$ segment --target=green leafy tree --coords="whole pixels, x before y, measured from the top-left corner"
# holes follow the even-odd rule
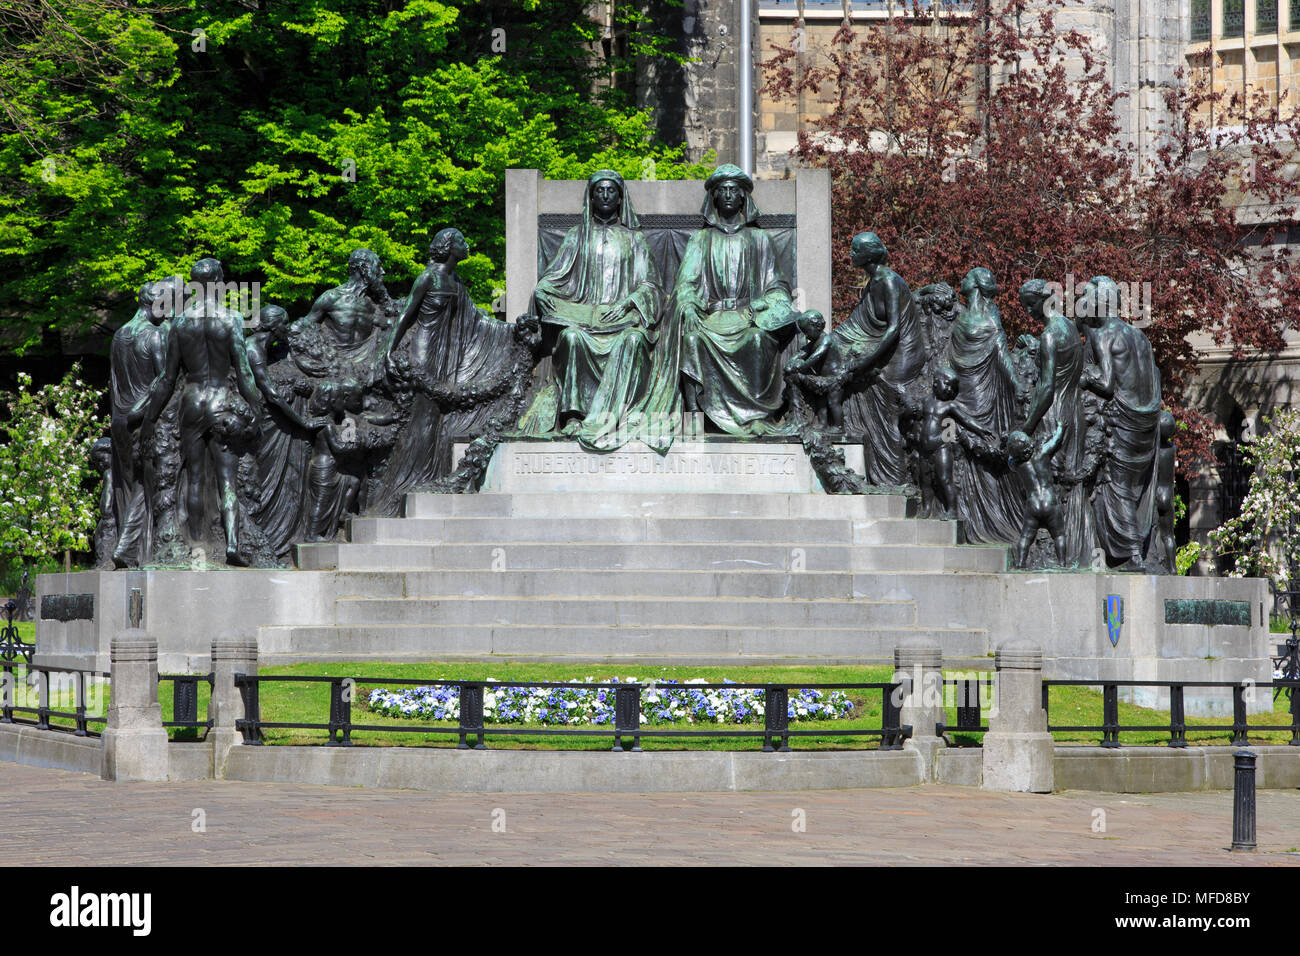
[[[671,55],[656,38],[632,31],[607,51],[585,0],[282,0],[254,5],[238,0],[175,0],[149,8],[134,0],[17,0],[0,11],[0,260],[7,279],[0,291],[0,318],[13,345],[23,348],[59,331],[80,331],[107,317],[128,316],[136,290],[150,278],[184,271],[197,256],[216,255],[232,279],[261,283],[261,300],[300,309],[343,276],[347,252],[362,244],[378,252],[397,287],[419,274],[431,236],[448,224],[462,228],[475,253],[461,271],[479,303],[489,303],[504,282],[504,170],[535,166],[551,177],[581,177],[604,165],[636,178],[698,176],[704,168],[683,163],[681,151],[656,142],[648,113],[636,110],[622,79],[638,55]],[[620,5],[623,29],[635,28],[638,13]]]
[[[24,561],[38,562],[66,550],[87,551],[98,516],[97,476],[90,465],[90,447],[103,432],[104,424],[95,411],[101,394],[81,380],[81,368],[75,365],[61,382],[33,391],[31,376],[19,372],[19,390],[7,398],[8,420],[0,424],[5,443],[0,445],[0,563],[11,569]]]
[[[1231,577],[1269,577],[1280,588],[1285,588],[1294,570],[1300,566],[1300,484],[1296,466],[1300,463],[1300,409],[1286,409],[1263,419],[1267,429],[1262,435],[1242,441],[1242,450],[1246,463],[1255,469],[1239,516],[1228,521],[1208,535],[1215,556],[1232,559]]]

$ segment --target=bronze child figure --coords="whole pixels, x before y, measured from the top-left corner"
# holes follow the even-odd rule
[[[1065,565],[1064,521],[1059,499],[1054,486],[1051,470],[1051,459],[1063,439],[1064,425],[1062,421],[1051,436],[1035,453],[1033,440],[1022,431],[1012,431],[1007,440],[1007,449],[1010,463],[1016,470],[1027,491],[1025,512],[1019,540],[1016,547],[1016,567],[1026,569],[1029,550],[1040,527],[1047,527],[1054,543],[1058,564]]]
[[[955,399],[959,390],[959,381],[955,372],[946,366],[936,372],[933,383],[933,396],[925,400],[921,422],[919,449],[921,456],[929,461],[931,468],[931,487],[934,497],[939,503],[946,518],[952,518],[956,501],[956,491],[953,478],[953,443],[946,434],[948,419],[985,439],[992,439],[991,432],[970,420]]]

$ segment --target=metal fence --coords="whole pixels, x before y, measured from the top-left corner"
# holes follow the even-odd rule
[[[944,701],[955,700],[956,722],[953,726],[942,722],[937,723],[935,734],[941,737],[948,733],[983,733],[989,731],[989,726],[981,724],[981,714],[986,712],[993,699],[993,675],[989,675],[976,679],[949,679],[943,681]],[[954,691],[953,695],[948,693],[950,686]]]
[[[111,676],[108,672],[33,665],[26,662],[0,660],[0,724],[26,724],[42,730],[66,731],[78,736],[99,737],[107,720],[106,697],[100,698]],[[173,719],[161,722],[163,727],[204,731],[204,735],[177,735],[169,739],[204,739],[213,722],[210,713],[205,720],[198,720],[198,683],[205,682],[211,687],[214,675],[160,675],[158,682],[173,681]],[[20,686],[28,688],[25,697],[36,696],[36,706],[17,703]],[[60,709],[56,701],[69,697],[72,709]],[[90,713],[92,697],[97,705],[94,709],[104,713]]]
[[[173,683],[172,720],[163,722],[164,728],[191,729],[204,732],[199,740],[206,739],[206,733],[213,725],[210,710],[205,720],[198,720],[199,702],[199,683],[207,683],[210,692],[215,678],[214,672],[203,675],[159,675],[159,684],[169,681]],[[180,735],[171,739],[186,739]]]
[[[445,680],[307,676],[255,676],[236,674],[235,683],[242,695],[246,717],[235,724],[246,744],[261,744],[266,730],[294,729],[327,731],[326,746],[352,746],[352,734],[364,732],[434,734],[458,738],[457,749],[485,749],[488,737],[612,737],[613,752],[640,751],[641,738],[759,738],[764,752],[788,752],[791,737],[879,737],[881,750],[901,750],[903,741],[912,735],[912,726],[900,725],[900,702],[907,692],[908,683],[775,684],[733,683],[655,684]],[[588,689],[613,693],[613,726],[585,729],[557,726],[511,727],[487,726],[484,717],[484,692],[489,688],[547,688],[559,690]],[[640,723],[643,690],[659,693],[687,690],[759,690],[763,691],[764,729],[664,729]],[[362,684],[384,686],[402,685],[457,688],[460,697],[456,726],[431,726],[425,722],[412,726],[354,723],[352,713],[354,690]],[[882,696],[882,716],[880,727],[803,730],[791,729],[788,708],[791,689],[878,691]],[[260,690],[263,683],[303,682],[329,685],[329,722],[274,722],[261,719]]]
[[[1252,688],[1240,682],[1189,682],[1114,680],[1108,681],[1086,680],[1044,680],[1042,690],[1042,706],[1048,717],[1048,732],[1094,732],[1101,735],[1100,746],[1106,748],[1121,747],[1120,734],[1135,732],[1169,732],[1167,747],[1184,748],[1188,746],[1187,733],[1189,729],[1196,732],[1229,733],[1231,745],[1247,744],[1249,733],[1282,732],[1291,734],[1290,746],[1300,746],[1300,694],[1295,693],[1300,681],[1290,680],[1277,680],[1267,684],[1252,685],[1255,691],[1289,692],[1290,723],[1285,725],[1249,725],[1247,717],[1246,693]],[[1052,725],[1049,698],[1050,688],[1069,686],[1102,687],[1103,716],[1101,725]],[[1170,696],[1169,721],[1161,724],[1129,725],[1119,722],[1119,691],[1121,687],[1167,688]],[[1232,689],[1233,719],[1231,724],[1187,725],[1185,710],[1185,690],[1189,688]]]
[[[100,733],[90,729],[90,724],[103,725],[107,717],[88,714],[87,709],[87,678],[108,678],[109,674],[100,672],[38,666],[23,662],[4,661],[0,667],[0,723],[19,723],[30,724],[41,730],[67,730],[78,736],[99,737]],[[20,681],[37,694],[37,707],[16,704],[17,690]],[[64,684],[72,695],[72,711],[62,710],[51,707],[52,691],[60,697],[65,693]],[[71,721],[70,727],[51,723],[51,718]],[[30,715],[31,719],[16,715]]]

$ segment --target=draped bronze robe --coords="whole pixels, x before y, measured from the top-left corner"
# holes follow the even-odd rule
[[[925,363],[925,345],[916,303],[909,290],[900,302],[897,339],[885,361],[876,363],[881,373],[871,383],[846,394],[843,401],[845,427],[849,433],[863,435],[865,474],[871,484],[890,486],[906,483],[908,471],[903,438],[899,426],[903,405],[903,390],[923,370]],[[841,350],[850,363],[875,352],[891,327],[891,316],[878,316],[868,290],[864,290],[861,300],[851,316],[829,333],[841,340]]]
[[[711,223],[691,238],[678,270],[670,316],[680,322],[682,374],[698,386],[699,409],[722,430],[741,437],[772,432],[782,401],[779,331],[789,329],[795,320],[789,280],[778,272],[775,247],[769,235],[758,226],[748,223],[729,229],[719,223]]]

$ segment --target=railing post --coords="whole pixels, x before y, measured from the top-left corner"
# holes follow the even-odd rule
[[[1168,747],[1175,748],[1187,748],[1184,694],[1184,684],[1173,684],[1170,689],[1170,725],[1171,739]]]
[[[1300,746],[1300,688],[1290,688],[1289,707],[1291,719],[1292,738],[1289,742],[1289,746]]]
[[[207,715],[212,725],[207,738],[211,744],[213,777],[220,779],[225,777],[230,751],[236,745],[261,743],[261,735],[255,724],[260,718],[256,680],[237,685],[236,675],[256,677],[258,670],[258,646],[256,640],[236,639],[216,639],[211,644],[212,687]],[[251,720],[255,725],[241,729],[240,724],[244,720]]]
[[[641,752],[639,729],[641,703],[640,699],[641,685],[632,683],[618,686],[615,692],[615,730],[613,752],[624,752],[623,736],[633,737],[631,752]]]
[[[764,690],[764,739],[763,752],[789,752],[789,691],[787,687],[767,686]]]
[[[173,678],[173,720],[177,722],[185,722],[190,723],[197,722],[198,708],[198,683],[199,677],[186,676]]]
[[[1256,754],[1249,750],[1238,750],[1234,755],[1233,839],[1231,851],[1254,851],[1256,847],[1256,811],[1255,772]]]
[[[1245,686],[1238,682],[1233,688],[1233,725],[1231,745],[1248,745],[1248,727],[1245,696]]]
[[[1121,746],[1119,739],[1118,685],[1113,683],[1103,684],[1103,736],[1100,746],[1104,748],[1117,748]]]
[[[903,738],[902,723],[900,715],[902,702],[911,692],[912,681],[910,677],[903,677],[882,690],[882,732],[880,750],[903,750]]]
[[[983,739],[982,753],[983,771],[981,786],[985,789],[1022,792],[1052,792],[1054,781],[1054,743],[1047,729],[1046,714],[1042,707],[1042,651],[1036,644],[1027,640],[1010,640],[1000,646],[995,654],[996,678],[994,706],[989,715],[990,730]]]
[[[16,703],[16,678],[13,665],[5,664],[0,670],[4,674],[0,679],[0,723],[13,723],[13,708]]]
[[[354,685],[350,679],[340,678],[331,681],[330,690],[330,702],[329,737],[326,746],[352,746],[351,737],[351,689]],[[335,735],[341,732],[341,739]]]
[[[236,720],[236,727],[240,734],[242,745],[253,745],[260,746],[265,742],[260,725],[260,684],[254,675],[246,675],[238,672],[234,677],[235,684],[239,689],[245,716]]]
[[[77,671],[74,676],[74,711],[76,715],[74,736],[89,736],[87,725],[85,679],[85,672]]]
[[[467,682],[461,684],[459,699],[459,738],[458,749],[471,749],[466,737],[472,734],[476,736],[476,742],[472,749],[485,750],[484,723],[484,685],[480,683]]]
[[[898,726],[912,726],[912,735],[901,742],[899,749],[916,751],[922,758],[922,780],[935,780],[938,751],[946,747],[946,739],[937,735],[938,724],[945,721],[944,690],[942,671],[942,651],[938,643],[922,638],[910,638],[899,643],[894,650],[895,667],[894,682],[907,681],[907,685],[898,702]]]
[[[50,684],[49,671],[44,668],[35,672],[37,680],[38,700],[37,729],[50,730],[49,713],[51,708],[50,699]]]
[[[977,731],[981,725],[980,716],[980,689],[982,682],[978,680],[962,679],[956,683],[954,689],[956,693],[956,725],[954,729],[958,731]]]
[[[113,780],[163,781],[168,778],[168,736],[163,726],[158,694],[157,642],[140,629],[129,629],[111,642],[111,694],[103,736],[103,778]]]

